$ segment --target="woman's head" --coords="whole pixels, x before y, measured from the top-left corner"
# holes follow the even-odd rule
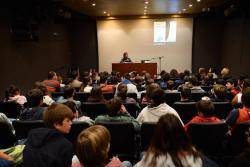
[[[101,167],[105,166],[105,162],[108,157],[108,154],[110,142],[110,134],[108,130],[104,126],[98,125],[94,125],[84,130],[78,135],[77,142],[76,154],[81,164],[85,167]]]
[[[169,154],[174,162],[175,166],[181,166],[180,155],[184,152],[190,155],[192,155],[196,158],[198,154],[193,148],[180,120],[174,115],[172,114],[166,114],[162,116],[161,116],[158,122],[157,123],[148,151],[146,155],[148,157],[149,153],[153,154],[153,158],[151,162],[151,166],[155,166],[156,162],[158,156],[163,155],[167,156],[167,154]]]

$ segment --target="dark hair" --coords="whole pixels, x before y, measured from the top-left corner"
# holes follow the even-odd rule
[[[39,81],[36,81],[34,85],[34,88],[40,89],[42,91],[43,95],[47,95],[48,93],[48,91],[44,83]]]
[[[203,113],[204,118],[205,117],[208,117],[213,116],[214,112],[213,114],[214,110],[214,105],[212,101],[210,100],[201,100],[196,103],[196,107],[198,111],[199,112]]]
[[[43,118],[45,125],[49,128],[55,128],[54,125],[56,123],[62,125],[62,123],[65,118],[72,119],[73,117],[73,113],[70,108],[63,104],[58,103],[54,103],[51,105],[44,111]]]
[[[166,114],[162,116],[161,116],[158,122],[157,123],[155,130],[145,157],[145,161],[146,161],[151,153],[153,156],[152,160],[148,166],[155,167],[157,162],[156,162],[158,157],[162,155],[166,155],[166,157],[168,153],[171,157],[173,162],[176,167],[182,167],[181,156],[184,155],[179,153],[184,153],[190,155],[194,155],[194,158],[197,158],[201,155],[197,152],[196,152],[191,143],[184,129],[182,124],[178,118],[175,115],[171,114]]]
[[[229,79],[228,78],[226,82],[232,84],[236,87],[237,85],[237,80],[232,78]]]
[[[180,92],[181,90],[181,94],[182,98],[189,99],[191,96],[191,90],[188,86],[185,86],[181,87],[181,88]]]
[[[170,77],[174,79],[174,78],[178,78],[179,76],[178,71],[175,69],[171,69],[170,73]]]
[[[121,82],[118,86],[118,89],[117,87],[118,92],[117,96],[121,98],[123,100],[125,100],[127,96],[127,85],[122,83]]]
[[[246,78],[245,80],[244,78],[243,85],[243,89],[248,88],[246,87],[250,87],[250,79]]]
[[[75,113],[77,112],[76,103],[72,101],[67,101],[63,103],[61,104],[63,104],[70,108],[74,114]]]
[[[165,102],[163,101],[165,100],[164,97],[164,92],[161,88],[157,88],[153,90],[151,94],[150,98],[153,102],[152,106],[153,104],[153,106],[157,106]]]
[[[64,98],[67,98],[65,99],[72,97],[73,97],[75,90],[73,87],[67,85],[66,87],[65,85],[64,92]]]
[[[189,81],[193,86],[199,86],[200,84],[197,77],[193,75],[194,76],[190,76]]]
[[[27,97],[27,102],[29,107],[36,107],[40,105],[42,103],[43,99],[43,92],[39,89],[32,89],[28,92]]]
[[[146,89],[146,94],[147,98],[151,98],[151,97],[153,90],[158,89],[160,89],[160,87],[157,83],[153,83],[149,85],[148,85]]]
[[[173,90],[175,86],[174,83],[174,81],[173,80],[169,80],[167,83],[167,89],[169,90]]]
[[[108,157],[108,151],[110,140],[110,134],[108,130],[108,129],[103,126],[99,125],[94,125],[84,130],[79,134],[77,139],[76,154],[81,164],[85,167],[104,167],[107,159]]]
[[[242,93],[242,101],[243,105],[247,107],[248,108],[250,108],[250,87],[248,87],[244,89]]]
[[[226,96],[227,92],[225,91],[227,91],[225,86],[223,85],[217,84],[213,86],[214,93],[217,97],[217,98],[222,100],[226,100]]]
[[[91,89],[90,95],[88,99],[89,102],[99,102],[104,101],[104,98],[101,88],[98,86],[94,87]]]
[[[51,79],[57,74],[53,71],[49,71],[48,74],[48,79]]]
[[[122,103],[119,98],[114,98],[112,99],[107,102],[106,101],[106,106],[108,110],[108,115],[112,117],[113,116],[119,115],[118,114],[120,111],[122,104]]]
[[[20,91],[21,90],[14,85],[10,85],[9,89],[8,90],[8,96],[12,97],[16,95],[16,93]]]

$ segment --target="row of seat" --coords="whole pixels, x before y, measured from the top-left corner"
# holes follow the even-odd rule
[[[236,125],[231,135],[228,139],[227,134],[228,129],[226,123],[194,123],[190,125],[187,132],[189,135],[194,145],[206,155],[218,157],[219,156],[234,156],[242,152],[247,145],[246,137],[245,136],[245,131],[250,127],[250,122],[245,123],[240,123]],[[143,123],[141,127],[139,138],[138,137],[138,132],[135,131],[132,123],[109,122],[101,122],[100,124],[108,128],[111,134],[111,141],[110,156],[114,156],[117,155],[126,159],[131,159],[136,158],[139,152],[146,151],[148,147],[156,125],[155,123]],[[16,140],[27,138],[28,134],[30,130],[35,128],[44,127],[43,121],[19,121],[17,120],[12,122],[15,130],[15,135],[13,135],[11,131],[5,123],[0,123],[0,131],[1,135],[0,142],[0,148],[4,148],[12,146]],[[76,140],[78,135],[81,131],[90,126],[86,123],[82,122],[74,122],[71,129],[70,133],[66,136],[73,144],[75,147]]]

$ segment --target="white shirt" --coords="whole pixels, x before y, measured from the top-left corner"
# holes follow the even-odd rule
[[[140,113],[137,118],[137,120],[141,125],[144,122],[158,122],[159,118],[163,115],[168,114],[172,114],[176,116],[180,121],[182,124],[183,125],[184,125],[178,114],[175,110],[165,103],[163,103],[159,105],[160,106],[149,108],[148,106],[143,109]]]

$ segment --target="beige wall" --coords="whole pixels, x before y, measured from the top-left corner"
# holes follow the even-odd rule
[[[159,19],[155,20],[151,19],[129,20],[118,20],[98,21],[97,24],[98,46],[99,58],[99,71],[106,71],[110,72],[112,67],[112,63],[116,63],[120,61],[123,52],[127,51],[129,55],[133,62],[139,62],[143,59],[150,59],[155,58],[151,62],[158,62],[158,71],[159,69],[159,59],[156,58],[163,56],[161,67],[162,71],[164,69],[168,71],[175,67],[178,70],[183,70],[187,69],[191,70],[192,54],[192,44],[193,22],[193,18],[177,18],[175,19]],[[177,34],[175,43],[166,43],[159,45],[154,44],[153,40],[154,26],[154,21],[167,21],[167,30],[169,25],[168,21],[176,20],[177,24]]]

